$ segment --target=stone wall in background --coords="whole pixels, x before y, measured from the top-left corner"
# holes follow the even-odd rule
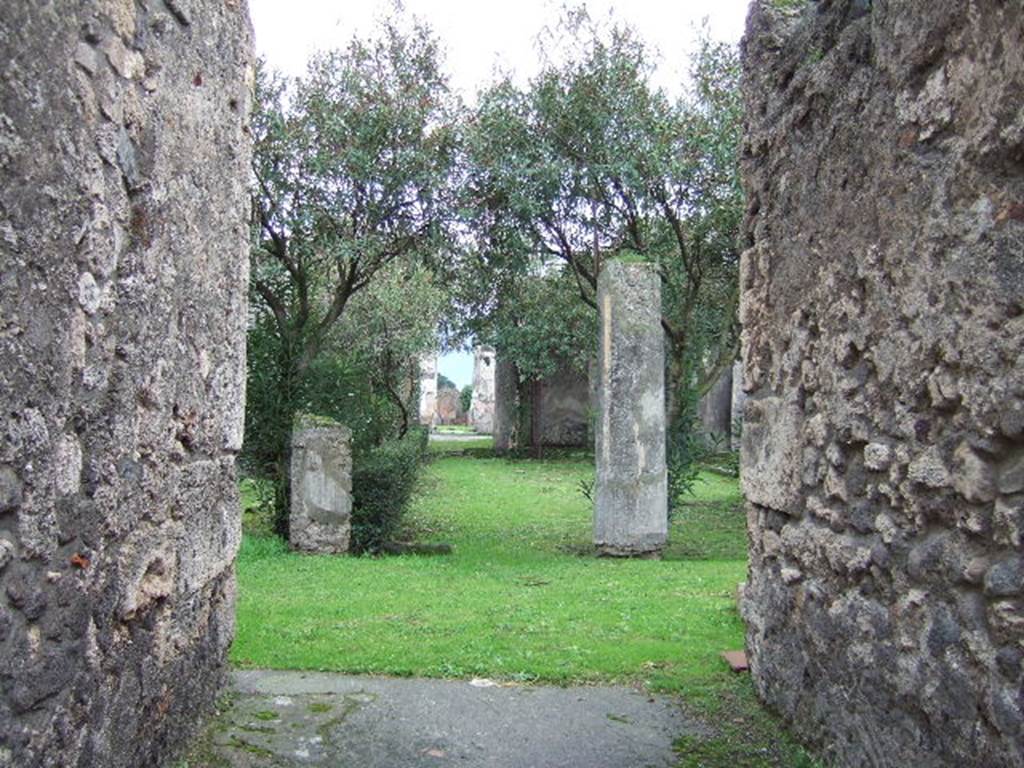
[[[751,567],[743,601],[754,680],[761,696],[787,718],[795,730],[841,766],[1018,766],[1024,764],[1024,565],[1021,536],[1024,518],[1024,5],[996,0],[824,0],[781,12],[782,3],[759,0],[751,11],[743,50],[748,124],[743,163],[748,196],[748,245],[741,271],[745,406],[742,458],[751,542]]]
[[[435,413],[432,421],[434,425],[467,425],[467,414],[463,408],[461,395],[458,389],[451,388],[443,388],[438,391],[435,401]]]
[[[563,364],[550,376],[542,380],[537,390],[539,405],[538,422],[542,446],[586,447],[592,445],[591,424],[594,409],[591,402],[591,390],[588,375]]]
[[[589,374],[578,371],[566,364],[560,364],[552,374],[538,381],[521,381],[517,367],[498,353],[495,375],[494,437],[496,450],[503,451],[513,448],[527,448],[534,445],[533,431],[537,431],[537,444],[542,447],[587,447],[593,444],[592,426],[596,395]]]
[[[705,395],[698,400],[697,414],[706,444],[711,448],[724,451],[729,450],[733,416],[733,367],[729,366],[721,374]]]
[[[247,265],[249,144],[246,132],[252,72],[251,35],[244,0],[193,0],[182,2],[5,0],[0,20],[0,264],[0,595],[0,765],[115,768],[159,765],[187,738],[220,689],[233,628],[233,561],[241,536],[234,461],[242,440]]]
[[[293,427],[290,472],[289,544],[295,549],[303,552],[321,554],[346,554],[349,550],[351,531],[352,495],[352,470],[351,429],[323,417],[302,414],[297,416]]]

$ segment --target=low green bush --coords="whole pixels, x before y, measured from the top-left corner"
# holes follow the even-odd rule
[[[366,449],[354,457],[352,482],[353,504],[351,550],[355,553],[376,553],[395,536],[399,529],[418,477],[419,470],[427,451],[428,433],[422,429],[411,429],[404,438],[388,441],[379,446]]]

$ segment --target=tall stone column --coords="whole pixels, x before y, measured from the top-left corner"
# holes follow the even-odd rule
[[[495,408],[495,384],[496,368],[495,351],[493,347],[481,346],[474,349],[474,367],[472,391],[472,399],[469,416],[469,424],[479,433],[490,434],[494,431]]]
[[[615,260],[607,262],[598,279],[598,296],[601,324],[598,357],[599,392],[599,421],[596,439],[597,478],[594,523],[594,542],[600,554],[610,556],[658,556],[667,541],[667,479],[665,449],[664,342],[660,319],[660,285],[657,274],[646,264],[628,264]]]
[[[0,293],[0,724],[0,767],[130,768],[166,765],[212,706],[224,677],[234,618],[234,560],[242,533],[235,469],[243,428],[250,157],[248,126],[253,61],[246,3],[215,0],[180,2],[4,0],[0,23]]]
[[[420,389],[419,420],[422,425],[430,427],[434,424],[437,406],[438,378],[438,363],[436,354],[422,356],[420,363]]]
[[[494,388],[495,392],[495,401],[493,426],[494,446],[495,451],[502,452],[510,450],[513,446],[517,406],[517,376],[516,369],[513,363],[505,357],[499,355],[496,359]]]

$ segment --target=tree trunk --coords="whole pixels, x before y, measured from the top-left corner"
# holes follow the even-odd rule
[[[287,540],[289,535],[290,497],[291,478],[290,473],[292,427],[298,407],[297,396],[300,390],[302,373],[298,369],[295,358],[286,347],[282,349],[279,361],[279,385],[277,389],[281,395],[275,417],[275,428],[277,447],[274,463],[274,474],[273,481],[275,490],[274,523],[275,532]]]
[[[409,418],[408,407],[400,395],[388,381],[383,381],[382,385],[387,396],[399,409],[401,418],[401,423],[398,434],[398,439],[403,439],[408,432],[409,426]]]
[[[543,452],[542,438],[543,434],[543,419],[541,403],[542,397],[542,382],[538,379],[534,379],[531,383],[530,391],[531,407],[531,442],[533,458],[538,459],[542,458]]]
[[[668,340],[667,350],[668,358],[667,372],[666,413],[666,423],[670,429],[677,423],[682,414],[685,405],[684,398],[684,391],[687,385],[685,381],[686,372],[685,357],[686,349],[681,345],[675,344]]]

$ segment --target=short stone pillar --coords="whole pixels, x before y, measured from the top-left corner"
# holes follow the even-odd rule
[[[605,264],[597,283],[601,325],[598,359],[599,384],[596,447],[597,475],[594,520],[594,542],[599,554],[610,556],[659,556],[667,540],[667,478],[665,445],[664,342],[660,319],[660,283],[656,272],[646,264],[628,264],[613,260]]]
[[[289,523],[289,537],[292,548],[305,552],[324,554],[339,554],[348,552],[351,532],[352,484],[351,430],[329,419],[300,413],[296,418],[292,434],[291,473],[291,503]]]

